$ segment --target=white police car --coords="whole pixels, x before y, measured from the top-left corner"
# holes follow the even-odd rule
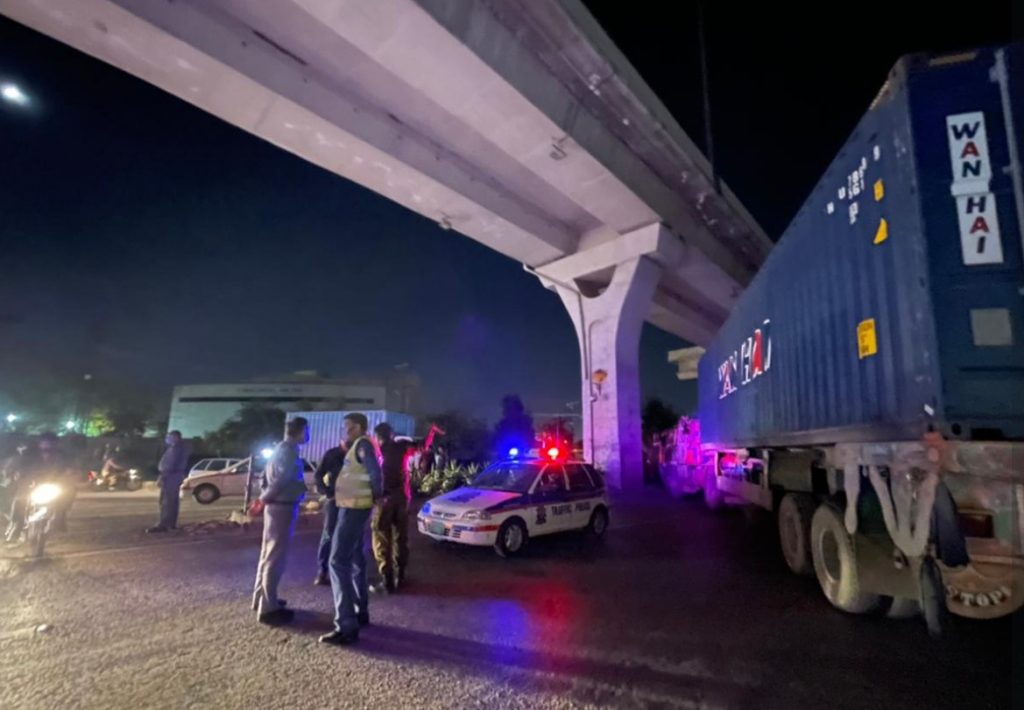
[[[521,552],[530,537],[572,530],[587,530],[596,537],[602,537],[609,523],[608,504],[603,478],[594,468],[584,462],[559,460],[556,454],[545,459],[533,458],[508,460],[493,465],[481,472],[470,485],[432,499],[423,506],[417,517],[418,531],[436,540],[473,545],[493,545],[500,556],[511,556]]]

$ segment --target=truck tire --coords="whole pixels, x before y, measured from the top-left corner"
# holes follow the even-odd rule
[[[783,497],[778,510],[778,526],[780,545],[785,562],[792,572],[801,575],[811,575],[814,571],[814,564],[810,549],[811,531],[811,522],[815,512],[816,502],[812,495],[801,493],[788,493]]]
[[[826,503],[819,506],[813,516],[811,527],[811,547],[815,572],[824,595],[834,607],[848,613],[857,614],[867,613],[877,608],[880,602],[879,595],[860,591],[859,574],[853,540],[846,530],[842,517],[834,507]]]

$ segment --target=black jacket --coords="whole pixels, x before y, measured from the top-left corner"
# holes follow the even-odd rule
[[[339,446],[326,451],[315,473],[315,483],[317,491],[322,495],[333,497],[335,492],[334,490],[336,481],[344,462],[345,453]],[[325,475],[327,479],[326,485],[324,479]]]

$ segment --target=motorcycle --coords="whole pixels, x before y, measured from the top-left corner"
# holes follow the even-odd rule
[[[97,490],[106,490],[113,491],[119,489],[130,491],[136,491],[141,489],[143,485],[142,473],[138,469],[129,468],[127,469],[114,469],[89,472],[89,480],[90,488]]]
[[[56,515],[56,508],[60,500],[66,493],[62,485],[50,482],[43,482],[32,487],[29,493],[26,517],[26,539],[29,546],[29,553],[31,557],[37,559],[42,557],[51,526]]]

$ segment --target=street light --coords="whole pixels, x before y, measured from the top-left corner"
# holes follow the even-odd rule
[[[29,102],[29,97],[16,84],[10,83],[5,83],[0,86],[0,96],[7,102],[20,106],[26,106]]]

